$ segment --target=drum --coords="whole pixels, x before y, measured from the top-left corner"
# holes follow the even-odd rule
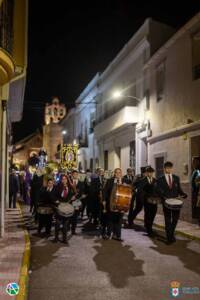
[[[179,210],[181,209],[183,205],[183,201],[179,199],[175,198],[170,198],[172,199],[166,199],[164,203],[165,207],[172,210]]]
[[[71,217],[74,213],[74,208],[71,204],[67,203],[65,203],[61,202],[56,209],[57,213],[61,216],[67,218]]]
[[[72,206],[73,206],[75,210],[79,210],[82,206],[82,204],[81,200],[77,199],[72,202]]]
[[[132,188],[130,185],[116,184],[118,185],[114,185],[112,193],[111,192],[110,207],[111,211],[116,212],[123,212],[121,213],[128,212],[128,209],[129,211],[132,195]]]

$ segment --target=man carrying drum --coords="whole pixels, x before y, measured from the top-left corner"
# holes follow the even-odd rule
[[[180,181],[179,177],[173,174],[173,163],[168,161],[164,165],[164,175],[158,179],[158,187],[159,193],[163,201],[163,209],[165,221],[165,228],[167,240],[167,244],[169,245],[177,241],[174,235],[180,214],[180,210],[182,206],[182,201],[177,199],[179,197],[183,198],[187,198],[187,194],[184,193],[181,188]]]
[[[111,178],[107,180],[104,190],[104,194],[106,203],[107,219],[108,220],[107,233],[108,237],[113,233],[112,239],[119,241],[122,241],[121,236],[121,232],[123,213],[128,211],[130,206],[130,203],[132,195],[132,190],[131,186],[123,184],[122,171],[119,167],[114,170],[114,177]],[[122,190],[125,189],[125,191]]]

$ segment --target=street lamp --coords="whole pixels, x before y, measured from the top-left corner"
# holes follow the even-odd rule
[[[66,129],[65,131],[64,129],[62,132],[62,135],[66,135],[67,133]]]
[[[122,91],[118,90],[116,90],[113,94],[113,98],[116,99],[118,99],[122,97],[135,99],[136,100],[139,102],[140,102],[143,100],[135,96],[129,95],[123,95]]]

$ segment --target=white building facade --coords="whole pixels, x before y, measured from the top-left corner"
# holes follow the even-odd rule
[[[145,68],[150,74],[150,104],[148,118],[151,135],[147,138],[148,158],[148,163],[155,167],[157,176],[162,174],[163,161],[169,160],[174,163],[174,171],[180,176],[183,186],[190,195],[190,181],[192,170],[192,158],[196,156],[200,156],[200,13],[193,18],[173,36],[168,41],[165,45],[158,50],[145,66]],[[191,217],[189,206],[191,206],[191,202],[186,202],[182,214],[183,219],[190,219]]]
[[[79,145],[78,158],[79,166],[79,170],[85,171],[90,168],[93,172],[99,165],[99,161],[98,158],[99,156],[94,135],[94,129],[95,125],[96,113],[97,100],[99,92],[98,88],[99,76],[98,72],[94,78],[93,78],[80,95],[76,101],[75,118],[75,126],[74,139]]]
[[[95,136],[99,150],[100,165],[105,169],[112,170],[117,167],[121,167],[124,174],[129,166],[135,169],[138,174],[140,171],[140,167],[147,165],[148,158],[147,155],[147,146],[148,126],[146,117],[148,108],[149,94],[149,80],[147,72],[142,70],[145,64],[151,56],[169,37],[173,32],[171,28],[163,24],[156,22],[151,19],[147,19],[143,25],[134,35],[108,67],[101,75],[99,79],[99,91],[100,95],[98,100],[96,116]],[[117,99],[112,95],[117,91],[121,91],[122,96]]]

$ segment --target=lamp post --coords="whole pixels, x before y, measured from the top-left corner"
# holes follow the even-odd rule
[[[113,97],[114,99],[118,99],[123,97],[127,98],[131,98],[138,101],[139,102],[140,102],[143,100],[135,96],[129,95],[125,95],[122,93],[123,92],[118,90],[113,93]]]

